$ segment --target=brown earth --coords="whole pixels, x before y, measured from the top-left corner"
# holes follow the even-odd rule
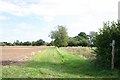
[[[30,59],[31,59],[31,58],[35,53],[40,52],[48,47],[46,46],[0,46],[0,50],[3,50],[1,51],[2,55],[1,53],[0,58],[3,58],[1,59],[2,63],[2,66],[4,66],[8,65],[6,66],[11,65],[9,66],[13,65],[16,65],[20,66],[24,64],[25,62],[26,61]]]

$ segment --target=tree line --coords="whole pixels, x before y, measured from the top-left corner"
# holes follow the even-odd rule
[[[39,39],[40,40],[29,42],[31,41],[26,41],[24,42],[17,40],[14,42],[13,43],[9,42],[0,42],[0,46],[43,46],[41,45],[52,46],[62,47],[71,46],[85,46],[83,47],[89,46],[93,46],[95,45],[91,43],[93,43],[94,36],[95,34],[94,30],[93,32],[92,30],[88,36],[85,32],[80,32],[77,36],[71,37],[68,36],[67,29],[65,26],[59,26],[58,24],[57,29],[59,30],[51,31],[50,36],[52,40],[51,42],[48,42],[50,43],[43,41],[45,40]]]
[[[92,46],[90,47],[94,46],[94,42],[93,44],[94,40],[94,39],[96,32],[92,31],[88,34],[90,35],[88,35],[84,32],[80,32],[77,36],[71,37],[68,36],[67,29],[65,26],[59,26],[58,24],[57,30],[53,31],[51,31],[50,36],[52,40],[50,44],[51,45],[57,46],[58,47],[73,46],[83,46],[81,47]]]
[[[39,40],[30,42],[31,41],[26,41],[24,42],[17,40],[14,42],[13,43],[9,42],[1,42],[0,45],[3,46],[37,46],[46,45],[47,44],[44,40],[40,39]]]

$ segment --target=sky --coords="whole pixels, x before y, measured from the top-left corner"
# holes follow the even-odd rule
[[[103,22],[110,21],[117,21],[118,17],[118,1],[120,0],[0,0],[0,42],[5,41],[9,42],[13,42],[17,40],[22,41],[35,41],[41,39],[42,39],[47,42],[49,42],[52,40],[48,36],[52,30],[55,30],[58,25],[61,25],[66,26],[68,34],[71,37],[78,35],[81,32],[86,32],[88,35],[90,31],[98,31],[100,27],[101,29],[103,26]]]

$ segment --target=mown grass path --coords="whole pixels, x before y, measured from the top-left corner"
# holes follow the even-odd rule
[[[106,78],[113,77],[118,77],[118,71],[116,70],[107,70],[99,69],[94,67],[92,62],[89,60],[85,58],[80,56],[74,55],[66,51],[62,48],[58,48],[60,49],[53,47],[51,47],[45,50],[40,53],[36,54],[30,62],[29,60],[25,66],[4,66],[2,72],[3,73],[2,77],[5,78],[41,78],[42,77],[47,78],[80,78],[80,77],[84,78],[101,77],[108,77]]]

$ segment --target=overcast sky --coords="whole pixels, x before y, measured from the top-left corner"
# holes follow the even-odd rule
[[[52,41],[51,40],[48,36],[52,29],[53,31],[57,25],[62,25],[67,27],[68,31],[68,35],[72,37],[77,35],[77,34],[81,32],[86,32],[88,35],[90,31],[98,31],[99,28],[102,28],[103,22],[108,20],[111,21],[115,20],[116,21],[118,17],[118,1],[120,0],[0,0],[0,39],[1,41],[5,41],[12,42],[16,40],[25,41],[31,41],[35,40],[42,39],[48,42]]]

